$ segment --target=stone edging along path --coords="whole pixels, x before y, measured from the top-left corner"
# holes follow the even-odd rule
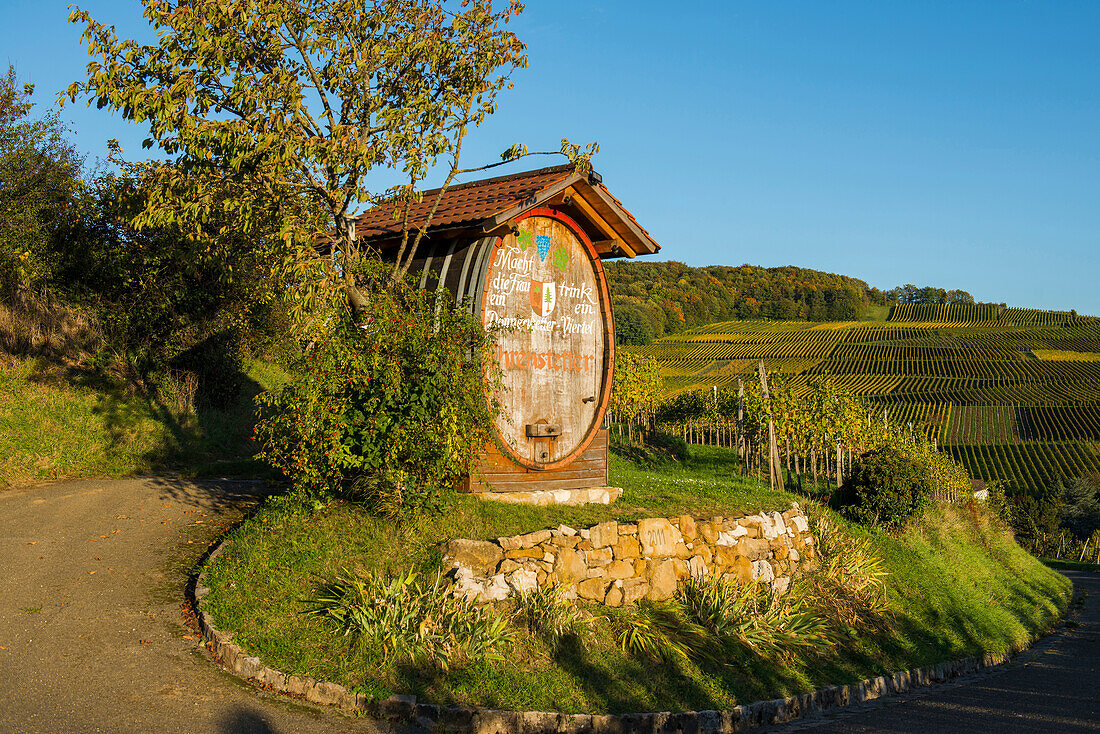
[[[547,712],[498,710],[418,703],[415,696],[394,696],[378,702],[338,684],[287,674],[264,665],[258,657],[250,656],[232,641],[234,634],[216,629],[209,613],[200,608],[202,600],[208,593],[205,570],[200,573],[193,588],[193,603],[203,638],[216,659],[235,674],[263,688],[298,697],[318,705],[335,706],[352,713],[361,713],[388,721],[459,734],[629,734],[725,734],[794,721],[809,714],[861,703],[953,679],[1001,664],[1030,647],[1038,637],[1026,645],[1013,647],[1008,654],[987,654],[901,671],[845,685],[831,686],[800,695],[736,706],[728,710],[591,715]],[[203,563],[207,566],[220,555],[225,545],[220,540]]]

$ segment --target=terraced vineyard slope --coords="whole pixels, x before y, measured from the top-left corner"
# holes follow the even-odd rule
[[[787,375],[796,392],[809,389],[806,383],[816,375],[829,374],[840,390],[865,399],[872,408],[926,433],[981,480],[1003,479],[1021,490],[1046,486],[1058,478],[1100,472],[1100,318],[1057,312],[978,305],[923,306],[895,305],[887,322],[809,322],[731,321],[699,327],[646,345],[625,348],[658,359],[668,396],[689,390],[736,386],[738,379],[753,376],[756,365],[762,358],[769,371]]]

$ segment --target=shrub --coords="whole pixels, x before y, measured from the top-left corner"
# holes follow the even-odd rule
[[[899,530],[929,503],[932,491],[927,469],[921,462],[897,448],[888,446],[864,454],[843,487],[834,494],[832,506],[854,521],[868,525],[877,525],[890,530]]]
[[[627,609],[617,620],[619,628],[618,640],[623,651],[636,657],[669,662],[678,658],[687,660],[707,651],[709,647],[706,630],[696,622],[688,619],[678,605],[641,600],[635,607]]]
[[[710,576],[692,578],[680,587],[673,601],[664,603],[642,602],[619,618],[620,629],[619,640],[623,650],[634,656],[667,661],[678,659],[703,661],[713,664],[725,664],[732,655],[751,655],[765,657],[786,656],[800,649],[822,647],[830,642],[827,624],[800,595],[775,593],[768,585],[757,581],[741,584]]]
[[[644,440],[640,443],[628,443],[613,439],[611,449],[616,453],[644,466],[656,467],[674,462],[683,463],[690,459],[690,452],[687,443],[677,436],[659,431],[643,432]]]
[[[1070,480],[1060,480],[1062,501],[1061,516],[1061,525],[1070,531],[1080,540],[1090,537],[1100,528],[1100,486],[1088,476],[1080,476]]]
[[[360,326],[344,310],[333,314],[327,331],[295,367],[298,377],[277,391],[259,395],[261,416],[256,429],[261,448],[259,457],[284,473],[299,495],[318,498],[343,492],[366,502],[386,517],[440,510],[456,482],[470,470],[478,453],[490,439],[495,404],[487,400],[485,367],[491,341],[478,320],[452,302],[418,290],[399,286],[394,292],[380,289],[370,291],[370,312]]]
[[[646,432],[645,441],[646,446],[665,456],[670,459],[681,463],[686,461],[691,457],[688,445],[681,437],[661,431]]]
[[[423,584],[414,572],[388,580],[373,575],[365,579],[350,575],[345,571],[344,575],[320,587],[306,613],[335,623],[339,632],[366,646],[383,661],[404,660],[448,670],[473,661],[500,659],[498,648],[509,639],[507,620],[491,610],[455,596],[439,574],[432,584]]]

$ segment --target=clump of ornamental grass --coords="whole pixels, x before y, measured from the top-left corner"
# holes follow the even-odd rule
[[[679,659],[721,665],[732,658],[757,657],[787,657],[800,650],[818,648],[830,642],[827,624],[800,595],[780,595],[761,582],[738,583],[711,576],[697,576],[686,581],[671,601],[659,603],[644,601],[618,616],[619,642],[624,651],[636,657],[669,661]]]
[[[813,610],[827,620],[833,629],[850,637],[857,637],[860,629],[880,629],[889,623],[889,605],[887,600],[885,579],[889,575],[882,560],[874,554],[871,540],[854,537],[844,532],[825,518],[821,518],[815,525],[819,562],[817,567],[799,581],[802,596]]]
[[[779,594],[759,580],[739,583],[712,576],[690,578],[677,592],[676,602],[687,618],[701,626],[722,649],[732,654],[745,654],[766,657],[787,656],[799,650],[819,647],[829,643],[826,621],[818,616],[802,596],[797,594]]]
[[[499,649],[510,640],[507,619],[488,608],[454,595],[439,573],[433,582],[425,582],[414,572],[392,578],[375,575],[362,578],[346,572],[342,575],[322,585],[315,594],[306,613],[334,624],[339,632],[382,662],[406,661],[447,671],[477,661],[502,659]]]
[[[566,597],[564,588],[554,585],[547,585],[528,591],[522,591],[516,598],[516,608],[512,617],[532,633],[541,637],[552,646],[556,646],[564,637],[577,634],[583,623],[582,615],[574,602]]]
[[[695,659],[708,654],[708,632],[700,625],[686,616],[680,606],[674,602],[665,603],[642,600],[635,606],[627,609],[617,617],[618,641],[623,651],[637,658],[666,662]]]

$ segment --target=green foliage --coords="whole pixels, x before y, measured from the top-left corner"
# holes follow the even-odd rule
[[[647,345],[653,342],[655,334],[654,326],[644,309],[638,306],[630,304],[623,304],[614,307],[614,318],[616,343],[622,345]]]
[[[136,228],[131,221],[143,208],[150,195],[139,178],[112,176],[99,177],[82,187],[64,222],[53,235],[56,262],[52,287],[93,312],[113,360],[127,365],[139,379],[165,368],[186,349],[199,349],[191,363],[200,363],[214,357],[229,370],[216,379],[230,379],[239,362],[225,349],[205,349],[198,345],[207,339],[238,340],[253,309],[267,308],[277,298],[279,287],[270,268],[266,248],[279,245],[262,236],[226,235],[219,237],[213,231],[186,233],[174,226]],[[280,207],[274,205],[264,211],[269,224],[276,226],[281,217]],[[211,364],[199,369],[205,378],[213,375]],[[228,331],[229,337],[213,336]]]
[[[911,455],[894,447],[884,447],[864,454],[845,484],[833,497],[832,505],[852,520],[868,525],[876,525],[891,530],[899,530],[931,502],[932,490],[928,469]]]
[[[617,350],[615,360],[615,366],[609,403],[609,409],[613,419],[625,424],[627,428],[627,443],[633,444],[642,413],[651,408],[661,391],[662,384],[656,360],[622,350]]]
[[[690,451],[686,442],[680,437],[661,431],[647,431],[642,444],[647,448],[652,449],[655,454],[682,463],[688,461],[691,457]]]
[[[919,287],[912,284],[906,284],[883,292],[882,295],[886,301],[903,304],[926,305],[966,305],[975,303],[973,296],[964,290],[948,290],[931,286]]]
[[[687,463],[692,457],[687,443],[679,437],[659,430],[645,430],[635,433],[641,439],[630,442],[621,440],[617,433],[612,433],[610,449],[615,454],[623,457],[641,466],[655,467]]]
[[[652,405],[661,391],[661,381],[656,360],[645,356],[619,350],[616,354],[614,375],[610,400],[610,409],[622,414],[632,416]]]
[[[349,636],[382,662],[406,661],[447,671],[478,661],[501,659],[499,649],[509,638],[507,618],[455,596],[439,574],[431,584],[423,583],[413,571],[389,580],[376,575],[364,579],[346,573],[322,585],[314,596],[308,614],[333,622],[341,634]]]
[[[314,316],[340,296],[357,317],[370,305],[359,291],[358,269],[367,254],[350,226],[351,215],[361,206],[391,206],[403,234],[388,287],[398,286],[432,217],[410,222],[409,209],[423,198],[417,186],[440,159],[448,159],[444,192],[460,172],[459,159],[466,132],[496,110],[496,94],[510,85],[511,72],[526,65],[525,45],[505,26],[523,7],[516,1],[495,10],[490,0],[472,0],[459,5],[435,0],[290,0],[260,0],[256,2],[145,0],[145,15],[158,39],[152,45],[118,38],[113,27],[74,7],[69,21],[83,25],[90,58],[87,81],[73,83],[61,99],[75,101],[79,96],[120,113],[124,119],[149,125],[146,147],[158,146],[172,160],[170,165],[148,165],[150,195],[136,221],[143,226],[178,226],[187,231],[218,221],[218,233],[266,231],[255,215],[258,203],[301,197],[324,217],[286,217],[275,230],[288,245],[279,262],[283,277],[296,283],[292,305],[294,324],[316,336],[326,329]],[[582,148],[562,141],[562,153],[578,166],[586,165],[596,146]],[[336,268],[317,262],[315,246],[320,233],[328,233]],[[382,190],[370,179],[380,169],[400,173],[406,184]],[[507,161],[525,152],[515,145],[504,155]],[[229,193],[211,197],[211,187]]]
[[[691,578],[679,587],[676,597],[668,602],[656,603],[644,600],[616,617],[619,644],[625,652],[644,659],[689,660],[715,665],[726,665],[731,656],[772,658],[789,656],[799,650],[819,648],[830,643],[826,621],[814,613],[801,596],[775,594],[767,584],[756,581],[744,584],[708,576]]]
[[[889,422],[872,424],[864,445],[870,449],[887,448],[906,455],[920,466],[934,498],[960,500],[972,498],[973,485],[967,470],[947,453],[937,450],[936,445],[922,434]]]
[[[1070,480],[1063,480],[1061,491],[1062,506],[1061,511],[1061,525],[1074,534],[1077,538],[1082,539],[1092,536],[1100,527],[1100,486],[1093,477],[1081,476]]]
[[[14,67],[9,67],[7,74],[0,78],[0,290],[7,292],[39,287],[49,280],[53,267],[49,244],[50,235],[60,221],[79,179],[82,160],[72,145],[64,139],[65,130],[56,112],[49,113],[37,120],[29,119],[33,104],[30,100],[34,90],[31,84],[18,85]]]
[[[389,517],[440,509],[457,480],[471,470],[477,454],[489,440],[495,406],[486,396],[486,370],[491,339],[474,316],[449,301],[414,288],[378,289],[371,292],[371,321],[362,327],[352,323],[348,312],[335,312],[325,339],[313,345],[297,366],[298,378],[277,391],[265,393],[258,398],[262,416],[256,427],[262,458],[290,479],[297,494],[318,498],[347,491]]]
[[[1062,505],[1061,496],[1056,492],[1044,490],[1037,492],[1025,492],[1009,495],[1008,502],[1012,526],[1021,542],[1033,545],[1041,538],[1053,534],[1059,529]]]
[[[642,600],[636,606],[627,609],[616,618],[619,645],[624,652],[640,658],[668,662],[676,660],[688,660],[707,653],[707,633],[704,627],[685,616],[679,605]]]

